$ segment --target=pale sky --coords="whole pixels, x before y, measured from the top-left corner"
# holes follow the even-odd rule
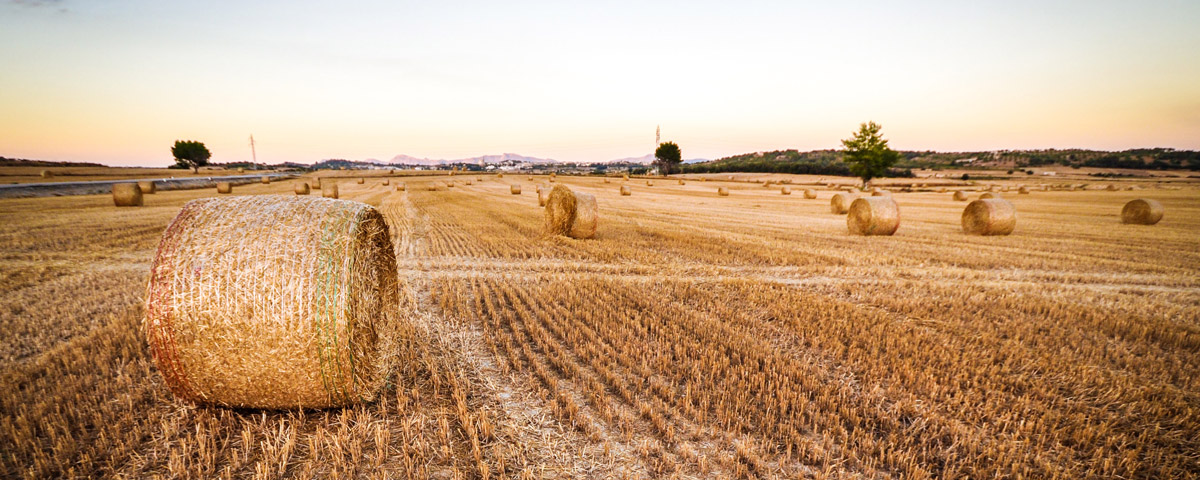
[[[837,148],[863,121],[878,121],[894,149],[949,151],[1073,147],[1115,150],[1140,147],[1200,148],[1200,1],[1014,1],[700,2],[430,2],[0,1],[0,156],[156,166],[171,164],[169,149],[176,138],[205,141],[217,163],[250,159],[248,136],[255,135],[259,162],[314,162],[325,158],[388,159],[397,154],[449,159],[508,152],[567,161],[597,161],[652,153],[655,127],[681,146],[685,158],[713,158],[761,150]]]

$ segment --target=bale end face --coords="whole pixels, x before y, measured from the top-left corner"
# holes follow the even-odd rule
[[[1165,210],[1161,203],[1156,200],[1150,199],[1136,199],[1126,203],[1121,212],[1122,223],[1129,224],[1153,225],[1159,222],[1164,215]]]
[[[297,195],[308,195],[310,192],[310,188],[308,184],[303,182],[297,184],[294,188],[294,193]]]
[[[898,205],[891,197],[886,196],[858,197],[851,204],[847,214],[847,225],[850,233],[856,235],[893,235],[898,228],[900,223],[900,217]]]
[[[1006,200],[999,198],[990,198],[973,201],[964,209],[961,220],[964,233],[972,235],[1009,235],[1015,229],[1016,215],[1014,206]]]
[[[851,204],[856,198],[852,193],[835,193],[831,199],[831,212],[835,214],[847,214]]]
[[[232,193],[232,187],[231,183],[227,182],[221,182],[217,184],[217,194],[228,194]]]
[[[260,182],[263,184],[270,184],[271,182],[270,177],[266,176],[261,176],[260,178]]]
[[[112,185],[112,193],[115,206],[121,207],[132,206],[143,206],[143,195],[137,183],[117,183]]]
[[[545,209],[545,224],[547,233],[566,236],[579,239],[590,238],[595,234],[598,217],[598,207],[594,196],[586,193],[574,192],[562,185],[558,185],[550,190]]]
[[[719,187],[716,193],[720,196],[729,196],[729,191],[727,187]]]
[[[322,187],[322,197],[325,198],[337,199],[339,197],[339,193],[337,184],[330,182],[326,182]]]

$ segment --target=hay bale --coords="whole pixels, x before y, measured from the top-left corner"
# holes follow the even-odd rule
[[[607,177],[603,179],[603,183],[607,183],[605,184],[611,183],[609,177],[608,179]]]
[[[1122,223],[1129,224],[1154,225],[1162,219],[1165,211],[1161,203],[1156,200],[1150,199],[1135,199],[1126,203],[1121,212]]]
[[[876,188],[872,190],[871,196],[876,197],[891,197],[892,193],[887,190]]]
[[[813,189],[805,189],[803,193],[804,193],[804,198],[809,199],[816,199],[817,197],[817,192]]]
[[[240,167],[238,168],[237,169],[237,173],[244,173],[245,171],[245,169],[241,167]]]
[[[544,207],[548,199],[550,188],[548,187],[543,187],[539,186],[536,191],[538,198],[538,203],[539,207]]]
[[[452,188],[456,185],[454,181],[450,181],[445,183],[446,188]]]
[[[898,205],[890,196],[857,197],[851,204],[847,213],[847,225],[850,233],[856,235],[893,235],[900,225],[900,217]]]
[[[545,227],[548,234],[561,235],[579,239],[590,238],[595,234],[598,217],[598,208],[594,195],[572,191],[564,185],[558,185],[549,191],[549,197],[546,203],[545,212]]]
[[[646,180],[646,186],[653,186],[653,181],[651,180]]]
[[[764,181],[762,185],[764,188],[768,188],[772,186],[772,182],[770,181]]]
[[[311,183],[311,189],[314,190],[320,190],[321,188],[321,181],[319,177],[318,178],[314,178],[312,182]]]
[[[364,184],[366,179],[361,177],[356,180],[357,185],[358,184]]]
[[[522,193],[522,189],[520,185],[517,185],[513,184],[515,185],[510,185],[510,193],[514,195],[519,195]]]
[[[625,196],[630,196],[631,194],[631,189],[626,185],[622,185],[620,189],[620,195]]]
[[[1109,191],[1117,191],[1118,189],[1118,187],[1114,184],[1110,184],[1106,186],[1106,190]]]
[[[936,190],[937,193],[946,193],[947,191],[948,190],[944,187],[941,187]]]
[[[217,185],[217,194],[228,194],[232,193],[232,186],[230,182],[218,182]]]
[[[310,189],[309,184],[302,182],[295,184],[294,191],[295,195],[307,195],[310,193]]]
[[[725,187],[719,187],[717,191],[718,196],[729,196],[729,190]]]
[[[626,174],[623,174],[623,180],[627,181],[631,178],[630,177],[628,173],[624,173]]]
[[[53,173],[51,171],[47,170],[41,170],[39,174],[41,178],[46,179],[51,178],[53,177]]]
[[[335,199],[339,198],[339,193],[337,184],[332,182],[326,182],[322,187],[321,191],[323,198],[328,198]]]
[[[982,199],[997,199],[1002,198],[999,193],[987,192],[981,194],[979,198]]]
[[[1015,209],[1011,203],[999,197],[993,198],[976,200],[972,202],[964,209],[961,221],[964,233],[974,235],[1008,235],[1013,231],[1016,221]]]
[[[685,185],[685,181],[683,179],[679,179],[678,181],[678,185]]]
[[[390,179],[384,179],[382,183],[382,185],[386,186],[390,185]]]
[[[953,193],[953,200],[956,201],[964,201],[968,200],[968,196],[967,195],[964,191],[958,190]]]
[[[396,264],[387,224],[377,209],[361,203],[320,198],[271,195],[200,199],[187,203],[164,233],[150,273],[144,329],[154,359],[168,387],[179,398],[197,403],[242,408],[325,408],[372,401],[390,373],[394,356],[387,353],[395,340],[398,303]]]
[[[271,182],[270,177],[264,175],[260,177],[260,182],[263,184],[270,184]]]
[[[780,192],[782,195],[790,195],[791,191],[790,187],[786,186],[782,186],[784,187],[781,187]]]
[[[119,207],[128,206],[143,206],[143,195],[137,183],[114,183],[112,187],[112,193],[114,204]]]
[[[1029,194],[1030,192],[1029,188],[1026,187],[1026,186],[1022,186],[1018,188],[1018,194]]]
[[[395,185],[395,190],[398,191],[406,191],[406,184],[402,183],[399,183]]]
[[[831,199],[831,212],[835,214],[846,214],[849,210],[851,204],[857,197],[853,193],[843,192],[843,193],[835,193]]]
[[[532,182],[534,178],[533,176],[527,176],[527,181],[531,181]]]
[[[156,187],[156,183],[153,181],[138,181],[137,184],[144,195],[147,194],[155,194],[157,190]]]
[[[504,177],[503,173],[497,173],[496,178],[504,178]]]

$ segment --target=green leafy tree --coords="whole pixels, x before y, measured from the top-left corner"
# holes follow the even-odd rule
[[[177,165],[182,168],[189,168],[193,169],[194,173],[198,173],[198,168],[207,165],[211,156],[210,152],[202,142],[194,141],[185,141],[177,140],[171,150]]]
[[[882,138],[880,132],[881,126],[873,122],[862,123],[859,130],[853,134],[853,138],[841,140],[845,149],[844,160],[849,166],[851,173],[863,179],[864,187],[871,179],[884,176],[890,167],[894,165],[900,157],[899,153],[889,148],[887,140]]]
[[[673,142],[666,142],[660,144],[655,152],[655,160],[654,164],[658,167],[661,174],[668,175],[679,170],[682,162],[681,148]]]

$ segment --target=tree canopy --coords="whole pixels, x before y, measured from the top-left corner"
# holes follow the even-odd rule
[[[660,144],[655,152],[655,160],[654,164],[658,167],[661,174],[668,175],[679,170],[679,166],[682,162],[682,156],[680,147],[673,142],[666,142]]]
[[[869,122],[860,125],[859,130],[853,134],[853,138],[841,140],[845,150],[843,160],[848,164],[851,173],[863,179],[864,184],[875,178],[886,175],[889,168],[899,160],[900,154],[888,147],[888,141],[880,135],[881,126],[873,122]]]
[[[177,140],[171,150],[177,166],[184,168],[192,168],[194,172],[198,172],[198,167],[207,165],[211,156],[210,152],[202,142],[194,141],[185,141]]]

